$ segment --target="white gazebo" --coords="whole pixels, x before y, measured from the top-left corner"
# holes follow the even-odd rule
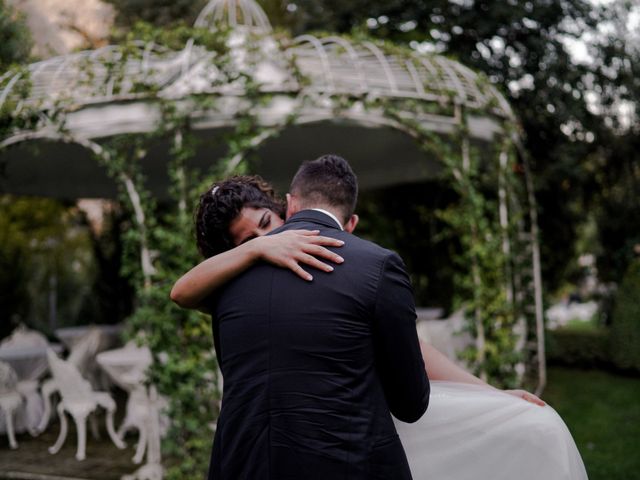
[[[496,172],[497,217],[504,234],[502,253],[510,258],[507,291],[509,300],[530,302],[522,311],[537,325],[537,350],[540,389],[545,381],[541,288],[535,205],[526,167],[519,194],[501,180],[512,174],[517,122],[506,100],[488,81],[460,63],[439,55],[427,55],[335,35],[322,36],[304,35],[291,39],[274,33],[265,12],[252,0],[211,0],[194,23],[198,30],[224,39],[222,47],[195,35],[176,51],[152,42],[137,42],[127,46],[112,46],[48,59],[0,76],[0,192],[70,198],[116,198],[118,183],[126,190],[140,226],[145,224],[139,189],[146,188],[159,199],[167,198],[170,180],[167,169],[173,147],[182,144],[186,130],[199,142],[183,166],[203,173],[223,160],[227,171],[233,171],[252,153],[256,158],[249,166],[283,189],[301,161],[332,151],[350,160],[363,189],[443,177],[446,171],[453,172],[453,181],[473,169],[478,157]],[[129,152],[145,179],[141,184],[124,168],[110,172],[114,152],[108,148],[112,139],[155,133],[147,148]],[[254,127],[242,136],[242,149],[234,148],[229,138],[238,138],[238,124],[247,117]],[[435,150],[459,152],[459,166],[446,166]],[[144,237],[141,246],[142,269],[148,276],[153,270]],[[508,233],[516,211],[520,212],[516,234]],[[516,252],[516,241],[526,246]],[[430,149],[430,139],[439,146]]]

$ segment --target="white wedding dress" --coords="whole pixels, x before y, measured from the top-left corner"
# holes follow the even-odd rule
[[[569,431],[559,415],[549,405],[541,407],[506,393],[480,386],[453,382],[432,381],[430,403],[427,412],[418,422],[411,424],[395,421],[396,427],[405,449],[414,480],[583,480],[588,478],[580,455]]]

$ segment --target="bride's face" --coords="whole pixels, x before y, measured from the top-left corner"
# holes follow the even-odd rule
[[[244,207],[236,218],[231,223],[229,227],[229,232],[233,240],[235,247],[251,239],[267,234],[272,230],[281,226],[284,222],[278,215],[268,208],[262,208]]]

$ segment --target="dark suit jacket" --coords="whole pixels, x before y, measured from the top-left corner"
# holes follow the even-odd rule
[[[410,479],[411,474],[390,414],[405,422],[414,422],[422,416],[427,408],[430,390],[415,329],[416,316],[411,286],[401,259],[397,254],[340,230],[333,219],[321,212],[307,209],[291,217],[278,231],[293,229],[320,229],[320,234],[345,240],[345,246],[335,250],[346,260],[331,273],[313,271],[314,281],[303,281],[289,270],[262,263],[250,268],[222,289],[213,309],[214,340],[224,380],[222,408],[217,427],[209,474],[209,480],[295,480]]]

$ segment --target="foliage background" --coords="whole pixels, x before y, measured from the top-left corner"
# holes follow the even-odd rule
[[[602,8],[583,0],[511,2],[491,1],[452,2],[439,0],[427,3],[404,0],[298,1],[294,3],[266,0],[262,4],[275,25],[300,33],[314,29],[373,36],[415,48],[440,52],[482,71],[506,93],[523,125],[525,148],[531,158],[541,216],[544,276],[547,292],[553,292],[578,276],[574,259],[586,250],[597,253],[600,279],[617,283],[633,263],[640,237],[637,221],[640,215],[639,127],[634,115],[629,123],[620,120],[619,105],[625,100],[636,106],[640,97],[639,55],[637,46],[623,25],[632,2],[615,1]],[[177,425],[176,443],[168,447],[174,458],[190,458],[176,478],[200,467],[210,443],[197,435],[209,412],[200,411],[205,401],[215,410],[216,396],[201,385],[213,380],[205,372],[215,372],[215,364],[203,340],[211,337],[200,314],[182,312],[166,302],[171,279],[183,271],[196,260],[191,233],[184,217],[157,206],[160,213],[151,240],[162,252],[173,248],[183,253],[158,276],[164,279],[146,290],[131,270],[118,271],[120,254],[135,256],[137,240],[126,217],[114,216],[112,240],[92,238],[86,231],[79,239],[62,238],[60,252],[49,257],[43,271],[73,264],[63,259],[67,248],[85,252],[106,241],[103,259],[92,265],[89,260],[82,276],[124,283],[120,294],[138,306],[129,325],[155,332],[146,341],[165,350],[169,357],[151,378],[165,391],[174,391],[178,399],[171,416],[188,419]],[[446,259],[461,253],[461,242],[440,236],[446,219],[436,214],[460,198],[450,189],[424,184],[366,193],[362,206],[369,223],[363,225],[373,238],[400,251],[409,262],[422,304],[444,305],[451,302],[456,269]],[[32,206],[21,209],[20,202],[4,196],[0,221],[7,226],[2,244],[3,285],[13,314],[25,315],[29,295],[24,286],[25,279],[49,278],[27,262],[30,255],[37,259],[38,248],[24,239],[42,230],[44,239],[65,237],[58,232],[83,222],[71,205],[24,200]],[[168,32],[179,43],[190,30],[176,25],[190,24],[204,2],[141,0],[110,0],[119,11],[116,41],[125,42],[142,32],[159,38]],[[0,6],[0,68],[28,60],[28,35],[21,19],[2,2]],[[588,46],[593,62],[579,62],[570,56],[565,39],[576,39],[589,30],[596,32]],[[80,286],[72,271],[59,275],[72,291]],[[632,301],[611,302],[623,318]],[[69,318],[82,318],[73,302],[66,302]],[[637,290],[629,290],[627,280],[619,296],[637,298]],[[133,306],[124,304],[112,318],[123,318]],[[29,224],[30,208],[41,216]],[[619,331],[639,328],[631,321]],[[605,23],[616,27],[601,32],[598,27]],[[421,195],[425,187],[435,190],[432,195]],[[103,302],[94,312],[108,308],[109,302]],[[197,411],[197,416],[188,418],[187,411]],[[605,321],[611,322],[611,312],[605,312]],[[109,299],[103,291],[96,298]],[[419,255],[427,249],[435,255]],[[191,376],[199,368],[201,376]],[[625,317],[635,319],[633,311]]]
[[[24,17],[17,12],[7,4],[5,0],[0,0],[0,72],[5,71],[10,65],[18,63],[23,63],[29,58],[32,45],[30,33],[24,21]]]

